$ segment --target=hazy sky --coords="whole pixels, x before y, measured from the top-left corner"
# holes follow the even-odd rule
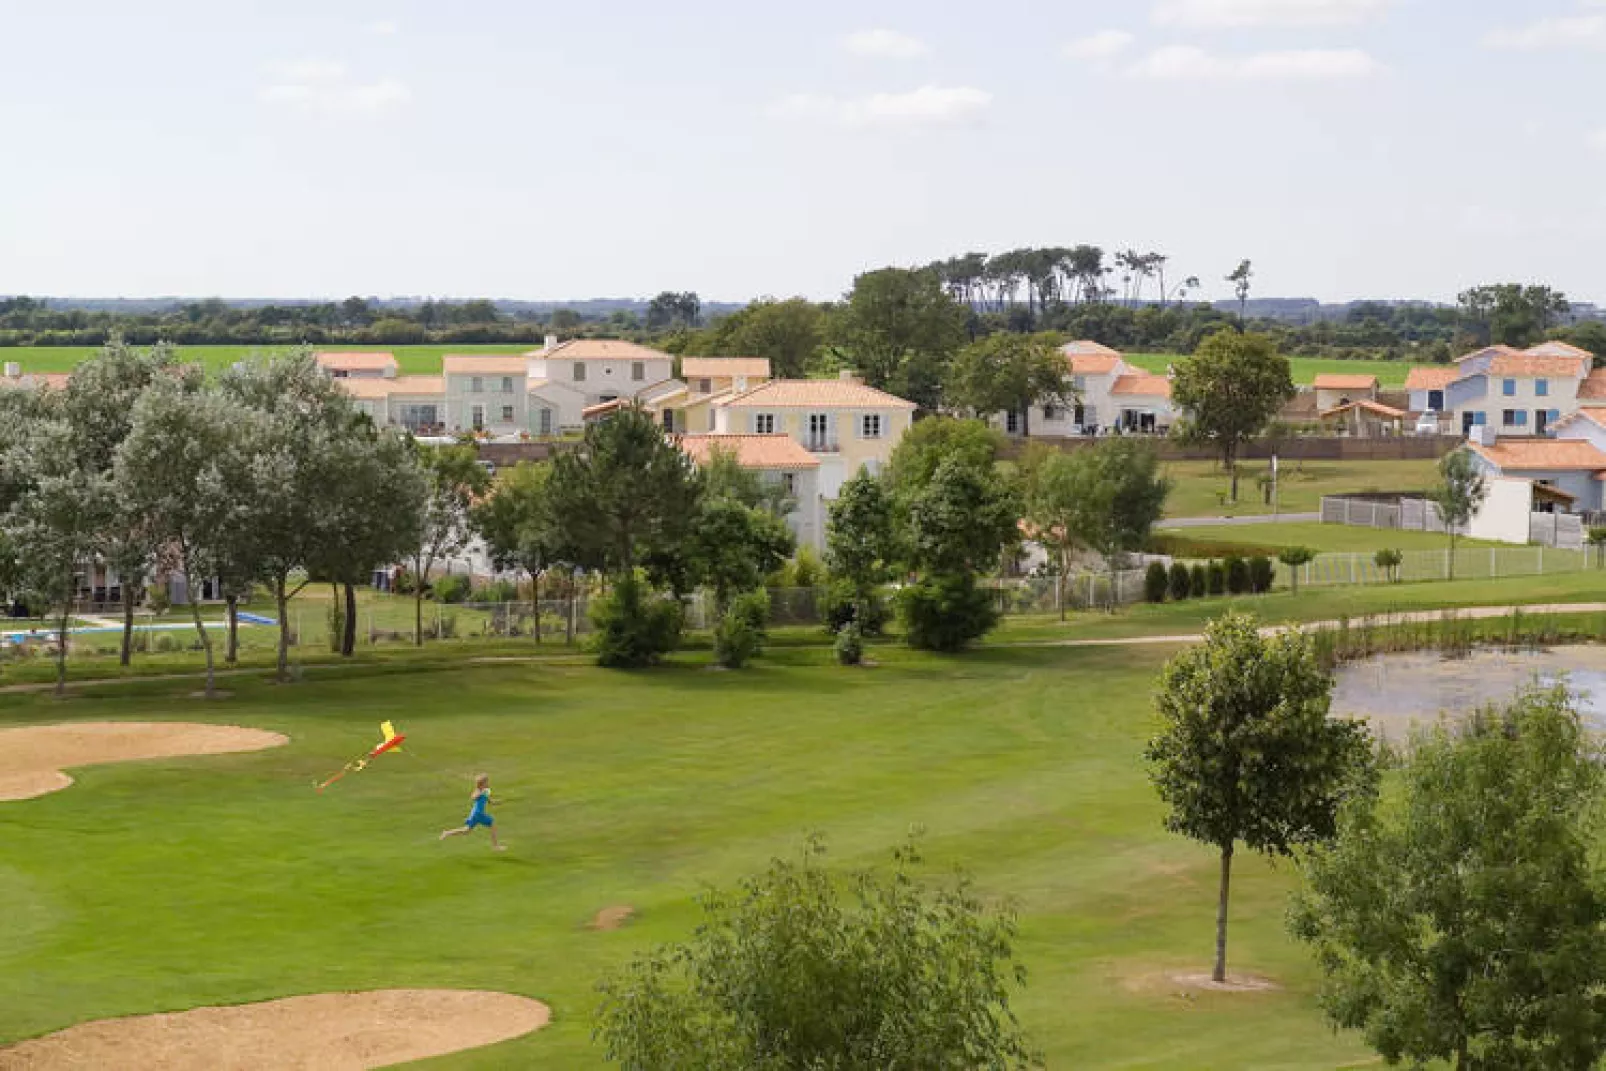
[[[365,0],[0,1],[0,294],[335,296],[352,294],[570,298],[696,289],[707,299],[839,294],[857,271],[977,250],[1083,242],[1170,252],[1173,273],[1201,275],[1213,297],[1237,258],[1254,258],[1259,295],[1450,297],[1476,281],[1547,281],[1584,300],[1606,300],[1606,0],[990,0],[986,3],[712,0],[590,2]]]

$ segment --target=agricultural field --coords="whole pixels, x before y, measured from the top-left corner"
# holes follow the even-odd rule
[[[1279,467],[1276,513],[1317,513],[1323,496],[1343,493],[1425,491],[1436,482],[1436,462],[1429,460],[1398,461],[1283,461]],[[1239,501],[1235,504],[1228,502],[1231,482],[1226,472],[1215,461],[1175,461],[1163,463],[1165,474],[1173,483],[1166,505],[1166,517],[1196,517],[1266,515],[1275,511],[1265,500],[1260,480],[1269,476],[1269,461],[1245,461],[1239,464]]]

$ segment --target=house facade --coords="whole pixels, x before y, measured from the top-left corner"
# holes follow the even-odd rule
[[[1361,374],[1318,374],[1311,385],[1316,395],[1316,405],[1319,413],[1325,413],[1359,401],[1377,401],[1379,386],[1377,376]]]
[[[581,409],[617,399],[635,400],[643,391],[673,378],[673,356],[631,342],[615,340],[583,339],[560,342],[550,335],[542,348],[525,353],[527,379],[566,390],[581,397]]]
[[[395,378],[398,373],[398,365],[393,353],[385,352],[359,351],[353,352],[319,351],[314,354],[315,363],[327,374],[335,379],[384,378]]]
[[[1046,399],[1033,407],[1029,413],[998,413],[988,420],[1007,434],[1059,438],[1089,435],[1111,430],[1163,434],[1175,420],[1170,376],[1149,373],[1127,362],[1119,352],[1091,341],[1076,341],[1061,347],[1075,393],[1066,403]]]
[[[1602,492],[1606,485],[1606,450],[1599,444],[1606,443],[1606,411],[1592,416],[1558,425],[1558,438],[1502,437],[1486,424],[1478,426],[1465,447],[1488,479],[1522,479],[1534,485],[1536,502],[1543,500],[1547,508],[1556,512],[1591,513],[1602,511]]]
[[[787,434],[716,434],[680,435],[676,441],[682,450],[698,465],[704,464],[718,451],[730,453],[741,467],[755,472],[763,482],[782,488],[795,507],[784,518],[799,545],[823,551],[825,530],[825,502],[820,486],[821,460]]]
[[[724,357],[688,357],[681,358],[681,377],[692,396],[705,396],[731,391],[741,392],[769,381],[771,377],[771,365],[767,358]]]
[[[775,380],[713,402],[714,433],[724,435],[787,435],[819,462],[819,493],[825,502],[836,499],[841,484],[864,468],[875,474],[884,468],[896,446],[911,425],[915,404],[867,386],[849,373],[836,380]]]

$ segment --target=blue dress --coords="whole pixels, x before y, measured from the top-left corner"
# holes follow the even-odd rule
[[[494,825],[494,820],[487,812],[489,790],[481,790],[474,795],[471,812],[465,822],[465,826],[470,829],[481,825],[489,827]]]

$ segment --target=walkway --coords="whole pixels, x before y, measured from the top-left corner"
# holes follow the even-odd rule
[[[1202,527],[1264,525],[1269,524],[1318,523],[1322,520],[1319,512],[1305,513],[1283,513],[1275,515],[1246,515],[1230,517],[1221,516],[1215,517],[1163,518],[1156,526],[1161,529],[1178,529]]]

